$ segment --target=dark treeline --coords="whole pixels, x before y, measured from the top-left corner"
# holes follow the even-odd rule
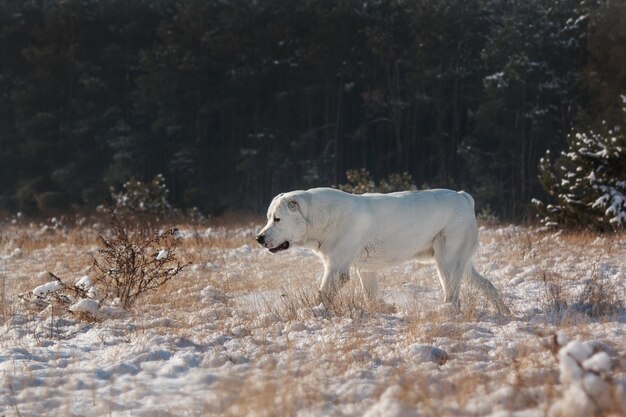
[[[346,169],[367,168],[377,180],[393,172],[409,171],[418,186],[443,186],[468,190],[475,195],[479,208],[492,210],[504,218],[518,220],[526,215],[530,198],[540,193],[536,165],[546,149],[560,150],[571,128],[622,118],[620,94],[626,93],[626,1],[532,0],[295,1],[291,0],[190,1],[176,0],[0,0],[0,209],[43,213],[99,204],[110,194],[109,188],[132,178],[148,180],[160,172],[166,177],[172,203],[180,207],[197,206],[208,214],[227,207],[262,211],[275,193],[291,189],[343,183]]]

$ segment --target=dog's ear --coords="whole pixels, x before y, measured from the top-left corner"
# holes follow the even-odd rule
[[[288,209],[291,211],[295,211],[299,210],[300,205],[299,205],[298,201],[294,200],[290,200],[288,203]]]
[[[306,218],[308,211],[310,203],[310,196],[305,192],[301,191],[291,195],[288,199],[287,204],[288,209],[292,212],[299,212],[302,216]]]

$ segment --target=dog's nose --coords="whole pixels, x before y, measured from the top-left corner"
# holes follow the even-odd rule
[[[261,245],[263,245],[265,242],[265,238],[263,234],[260,234],[256,236],[256,241]]]

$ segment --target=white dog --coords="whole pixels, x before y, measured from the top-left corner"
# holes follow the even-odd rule
[[[474,200],[468,193],[441,189],[424,191],[355,195],[329,188],[317,188],[304,191],[294,191],[279,195],[272,200],[267,213],[268,223],[256,237],[257,242],[274,253],[298,244],[311,249],[323,260],[324,272],[319,295],[323,303],[331,302],[339,289],[349,280],[349,269],[353,266],[358,274],[367,303],[378,303],[376,271],[389,266],[414,259],[435,258],[444,295],[444,301],[458,307],[461,282],[464,276],[488,298],[502,314],[510,314],[494,285],[476,271],[471,261],[478,245],[478,229],[474,211]]]

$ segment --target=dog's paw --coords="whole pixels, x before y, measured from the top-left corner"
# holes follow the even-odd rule
[[[398,310],[397,309],[395,305],[387,303],[383,303],[380,307],[379,305],[379,310],[384,314],[396,314]]]
[[[461,313],[460,306],[458,303],[448,303],[450,302],[440,305],[437,309],[437,311],[442,314],[448,317],[452,317],[456,316]]]

